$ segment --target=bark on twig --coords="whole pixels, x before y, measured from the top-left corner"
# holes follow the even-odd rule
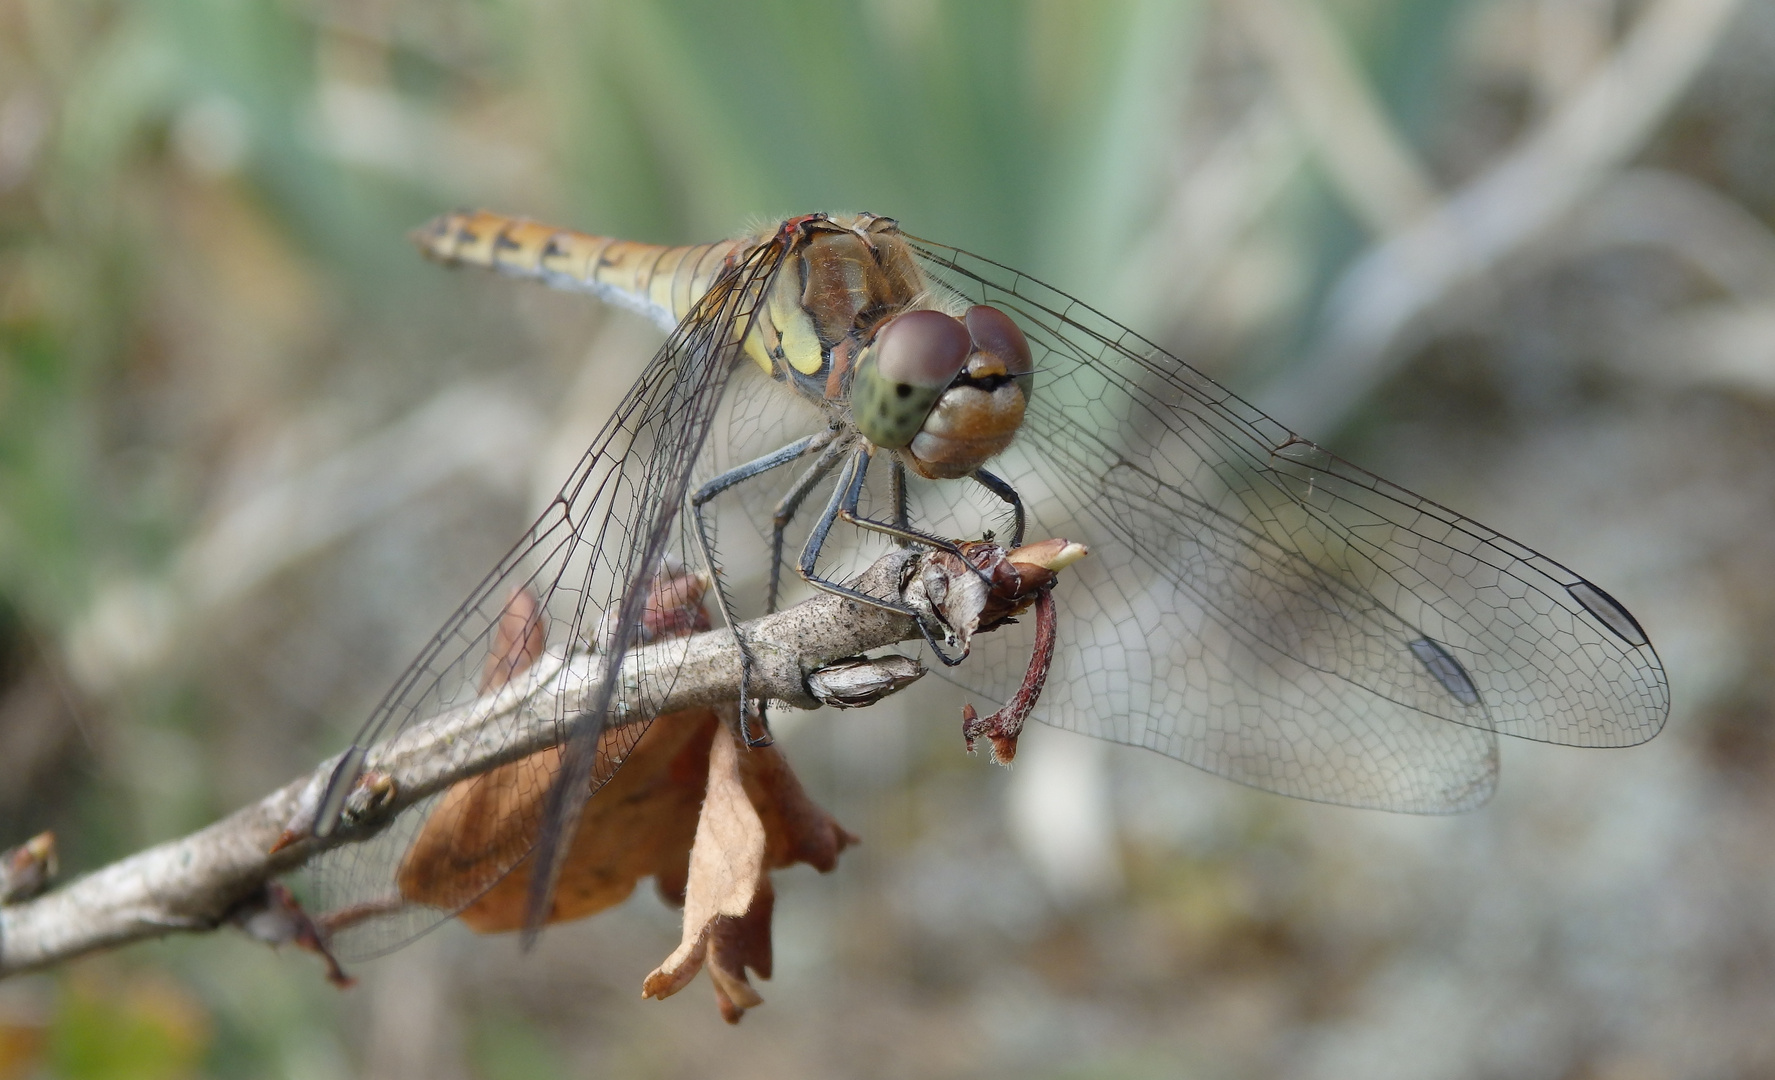
[[[342,830],[322,840],[305,834],[335,762],[331,761],[200,831],[132,855],[28,902],[0,908],[0,978],[50,965],[87,953],[177,931],[208,931],[224,925],[235,907],[261,894],[266,883],[329,848],[366,837],[367,830]],[[555,744],[557,709],[588,693],[598,673],[596,658],[583,656],[544,665],[497,692],[409,727],[370,750],[365,766],[392,779],[392,796],[379,820],[471,776]],[[755,660],[749,692],[799,707],[814,707],[807,677],[832,662],[920,636],[915,619],[823,593],[787,610],[746,623],[742,628]],[[677,671],[667,695],[655,704],[661,713],[737,699],[741,658],[732,632],[723,629],[635,649],[624,663],[628,670]],[[873,596],[899,596],[909,552],[895,552],[874,563],[857,584]],[[294,842],[272,851],[292,826],[304,834]]]

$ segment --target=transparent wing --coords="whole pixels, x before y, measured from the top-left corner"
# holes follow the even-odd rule
[[[1060,536],[1087,543],[1092,554],[1062,576],[1058,657],[1037,715],[1056,726],[1154,750],[1255,787],[1319,801],[1418,812],[1458,811],[1485,801],[1496,779],[1495,732],[1541,741],[1595,747],[1633,745],[1656,735],[1668,712],[1668,686],[1661,663],[1636,622],[1600,589],[1528,547],[1347,463],[1297,436],[1177,358],[1068,296],[998,264],[940,245],[915,240],[930,276],[970,302],[997,305],[1017,318],[1036,352],[1036,394],[1017,443],[989,467],[1016,485],[1029,508],[1031,537]],[[1021,641],[980,641],[980,672],[1015,663]],[[953,674],[968,684],[973,660]]]
[[[332,927],[331,945],[345,957],[363,957],[389,951],[468,906],[526,859],[535,891],[545,893],[585,799],[610,779],[651,721],[609,725],[610,716],[651,717],[678,673],[675,669],[643,670],[633,680],[613,678],[634,638],[654,575],[669,555],[699,565],[701,556],[682,510],[698,456],[704,448],[760,296],[780,264],[780,245],[765,244],[720,279],[649,364],[553,502],[437,634],[382,701],[354,743],[365,749],[404,728],[479,699],[488,685],[488,657],[505,651],[499,628],[511,596],[521,592],[537,598],[537,663],[553,664],[570,680],[571,658],[602,650],[580,669],[579,684],[589,686],[591,670],[603,674],[589,694],[564,685],[554,702],[581,700],[572,715],[556,704],[564,748],[495,770],[409,809],[375,839],[334,849],[312,864],[313,909]]]

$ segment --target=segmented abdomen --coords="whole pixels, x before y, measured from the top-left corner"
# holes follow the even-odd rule
[[[604,300],[643,313],[669,333],[707,291],[727,260],[756,242],[747,238],[690,246],[662,246],[593,235],[486,211],[463,211],[442,215],[414,232],[414,239],[426,255],[445,263],[464,263],[541,281],[558,288],[592,292]]]

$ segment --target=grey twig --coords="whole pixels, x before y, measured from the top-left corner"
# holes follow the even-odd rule
[[[217,929],[244,902],[261,895],[268,883],[326,849],[364,837],[364,831],[343,829],[322,840],[307,834],[334,762],[330,761],[254,803],[195,833],[139,852],[28,902],[0,907],[0,977],[36,969],[88,953],[174,932]],[[571,715],[575,697],[584,697],[599,675],[595,656],[577,656],[539,663],[519,680],[478,700],[415,724],[370,750],[365,765],[390,781],[388,801],[377,808],[383,819],[454,783],[552,745],[557,741],[556,715]],[[823,593],[787,610],[745,623],[742,630],[755,658],[750,693],[805,708],[818,704],[808,688],[808,676],[837,660],[920,636],[915,619]],[[651,706],[661,713],[738,698],[741,661],[733,633],[724,629],[636,648],[625,660],[624,672],[676,670],[667,693]],[[910,552],[894,552],[875,563],[857,583],[873,596],[903,596],[918,585],[919,574],[906,574]]]

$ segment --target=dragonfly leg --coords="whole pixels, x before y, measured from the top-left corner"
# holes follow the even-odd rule
[[[817,446],[825,446],[833,441],[835,430],[829,429],[796,441],[751,462],[733,468],[713,478],[697,490],[689,501],[696,520],[697,535],[703,558],[715,581],[718,600],[724,618],[730,627],[736,625],[731,604],[715,563],[713,538],[703,508],[716,497],[739,484],[798,459]],[[834,455],[829,451],[819,459],[825,461]]]
[[[741,678],[739,708],[741,735],[749,747],[769,744],[768,729],[756,736],[749,730],[748,690],[753,662],[751,651],[738,629],[738,622],[722,576],[715,562],[713,541],[704,507],[717,496],[739,484],[794,461],[816,446],[830,443],[835,432],[829,429],[796,441],[752,461],[729,470],[708,481],[691,496],[690,505],[696,521],[697,537],[704,562],[711,575],[724,622],[733,632],[741,653]],[[764,709],[758,708],[759,726],[764,728]]]
[[[1008,482],[982,468],[975,471],[973,479],[991,492],[1010,505],[1014,516],[1013,534],[1008,548],[1016,548],[1022,545],[1025,529],[1025,509],[1020,496],[1014,487]]]
[[[817,560],[833,524],[841,518],[863,527],[949,551],[966,561],[966,557],[954,543],[934,537],[927,537],[911,529],[899,530],[857,515],[856,511],[870,461],[870,448],[864,445],[853,451],[826,507],[810,534],[798,561],[798,571],[809,584],[824,591],[897,613],[913,617],[925,639],[939,660],[947,666],[957,666],[966,656],[949,656],[938,643],[934,634],[917,611],[907,604],[876,597],[816,574]]]
[[[830,472],[842,456],[848,444],[842,441],[834,440],[829,443],[816,461],[799,477],[776,506],[773,515],[772,549],[767,608],[768,612],[776,612],[780,597],[781,570],[784,563],[785,534],[788,526],[809,494]]]
[[[831,442],[835,433],[832,428],[800,439],[748,463],[736,467],[718,475],[706,483],[692,495],[691,505],[698,510],[717,496],[737,485],[795,460],[811,449]]]
[[[864,479],[872,454],[871,448],[865,445],[856,451],[852,462],[860,462],[848,488],[842,482],[837,492],[845,494],[836,516],[857,527],[891,537],[903,544],[918,544],[948,552],[966,561],[966,557],[956,541],[919,530],[907,524],[881,521],[858,514],[858,508]],[[896,506],[896,517],[904,509]],[[902,485],[900,496],[905,493]]]
[[[906,473],[904,463],[896,456],[892,461],[892,467],[890,475],[890,495],[894,512],[893,523],[900,529],[910,529],[910,524]],[[903,540],[899,542],[904,546],[907,542]]]
[[[810,584],[824,591],[845,597],[896,613],[917,617],[917,612],[907,604],[873,596],[821,576],[816,571],[817,562],[833,524],[839,519],[847,505],[854,507],[865,479],[869,456],[867,448],[860,447],[851,452],[829,501],[809,534],[798,559],[798,573]]]

